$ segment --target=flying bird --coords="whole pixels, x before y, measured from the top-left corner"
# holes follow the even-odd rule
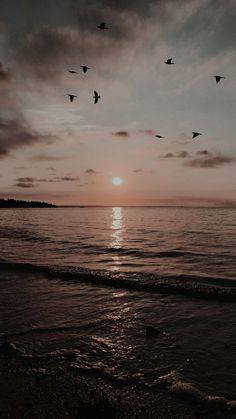
[[[101,22],[99,26],[97,26],[98,28],[102,30],[106,29],[110,29],[106,26],[106,22]]]
[[[198,136],[203,134],[196,132],[192,132],[193,135],[192,138],[193,139]]]
[[[74,74],[78,74],[78,72],[77,71],[69,70],[69,73]]]
[[[79,66],[82,68],[84,74],[85,73],[86,73],[89,68],[90,70],[90,68],[84,65]]]
[[[155,135],[155,137],[160,138],[165,138],[163,136],[159,135]]]
[[[214,77],[216,80],[217,85],[220,81],[220,80],[226,78],[222,76],[214,76]]]
[[[68,94],[68,95],[70,98],[70,102],[73,102],[74,98],[78,98],[77,97],[76,95]]]
[[[94,97],[93,95],[94,100],[94,104],[95,104],[99,101],[97,100],[100,99],[100,95],[98,95],[98,94],[95,90],[94,93]]]
[[[171,61],[174,59],[170,58],[166,60],[165,63],[171,65],[171,64],[175,64],[175,63]]]

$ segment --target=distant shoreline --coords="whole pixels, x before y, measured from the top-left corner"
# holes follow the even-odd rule
[[[8,209],[17,208],[169,208],[200,209],[236,209],[236,206],[199,206],[177,205],[85,205],[57,205],[41,201],[28,201],[22,200],[8,199],[0,198],[0,209],[10,208]]]
[[[38,201],[29,201],[10,199],[0,199],[0,208],[45,208],[56,208],[56,205],[49,203]]]

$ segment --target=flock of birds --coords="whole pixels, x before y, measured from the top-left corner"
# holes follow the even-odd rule
[[[97,27],[98,29],[103,30],[109,29],[107,26],[106,22],[101,22]],[[94,100],[94,104],[96,104],[101,97],[96,90],[95,92],[94,90],[94,97],[93,95]],[[214,77],[217,85],[222,79],[226,78],[223,76],[215,75]],[[80,67],[81,67],[84,74],[91,68],[85,65],[81,65]],[[174,65],[173,58],[170,58],[165,61],[165,64],[170,65]],[[68,94],[69,98],[70,98],[70,102],[73,102],[74,99],[78,97],[77,96],[73,94]],[[193,139],[203,134],[197,132],[192,132],[192,139]],[[78,74],[78,72],[73,70],[69,70],[69,73],[74,74]],[[159,135],[155,135],[155,137],[160,139],[164,138],[163,136]]]

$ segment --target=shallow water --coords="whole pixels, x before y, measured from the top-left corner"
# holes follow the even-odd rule
[[[131,383],[147,387],[155,388],[160,377],[175,371],[180,375],[179,386],[181,381],[189,383],[206,395],[221,396],[229,400],[236,399],[236,337],[234,332],[236,324],[236,304],[188,298],[181,296],[169,296],[126,290],[117,290],[106,287],[48,279],[40,275],[7,271],[1,273],[0,288],[0,305],[1,309],[0,324],[1,339],[12,342],[28,355],[54,357],[55,365],[59,365],[62,358],[69,359],[70,366],[81,371],[89,370],[118,382]],[[152,338],[146,336],[146,325],[154,325],[160,332],[160,336]]]

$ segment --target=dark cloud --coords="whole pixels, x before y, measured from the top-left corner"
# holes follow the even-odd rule
[[[63,176],[65,177],[58,177],[54,179],[58,179],[58,181],[66,181],[73,182],[79,180],[79,177]]]
[[[56,177],[53,179],[44,178],[24,177],[20,177],[16,179],[16,186],[24,188],[36,187],[39,186],[38,183],[50,183],[69,182],[73,182],[79,180],[79,177],[75,177],[66,176],[62,177]]]
[[[8,156],[12,150],[21,148],[25,146],[31,145],[37,143],[44,142],[48,143],[54,141],[55,137],[51,135],[43,135],[34,131],[34,130],[27,125],[23,118],[18,116],[14,119],[8,119],[0,118],[0,159]]]
[[[180,151],[176,153],[168,152],[165,156],[164,154],[164,158],[168,159],[169,158],[186,158],[190,157],[189,153],[187,151],[183,150],[181,151]]]
[[[112,58],[118,57],[121,51],[125,49],[130,40],[130,34],[133,34],[136,26],[132,24],[132,19],[124,13],[116,15],[111,11],[113,17],[112,28],[106,35],[101,31],[97,29],[97,24],[105,18],[100,19],[92,17],[90,4],[81,10],[82,15],[78,22],[56,27],[50,25],[46,25],[31,29],[25,33],[21,33],[20,40],[14,39],[15,45],[13,46],[15,61],[21,70],[29,76],[45,82],[52,81],[58,82],[59,79],[67,73],[71,62],[78,65],[82,62],[87,63],[98,70],[102,65],[103,71],[109,72],[108,68],[104,67],[104,59],[110,63]],[[100,50],[105,50],[106,53],[100,65]],[[100,6],[96,11],[100,10]]]
[[[6,70],[5,70],[3,65],[0,61],[0,83],[6,83],[10,81],[10,73]]]
[[[219,167],[223,165],[232,163],[235,159],[231,157],[223,156],[219,155],[217,156],[206,157],[200,158],[195,158],[188,161],[184,163],[185,166],[193,168],[215,168]]]
[[[95,175],[97,172],[93,169],[87,169],[86,171],[85,169],[85,174],[90,175]]]
[[[173,158],[174,156],[174,154],[170,152],[168,153],[165,155],[164,154],[164,158],[168,159],[169,158]]]
[[[176,157],[181,158],[186,158],[190,157],[189,153],[186,151],[183,150],[179,152],[176,156]]]
[[[211,153],[207,150],[200,150],[196,152],[196,155],[208,155]]]
[[[21,177],[17,179],[16,180],[16,184],[14,185],[20,188],[33,188],[38,187],[38,184],[35,183],[35,179],[32,177]]]
[[[144,173],[144,170],[142,169],[137,169],[133,170],[133,173]]]
[[[34,29],[24,36],[16,52],[16,59],[25,72],[39,79],[45,80],[56,79],[59,73],[66,70],[66,66],[65,64],[66,58],[72,49],[73,41],[70,36],[70,32],[60,29],[46,26],[36,29]]]
[[[129,135],[128,131],[118,131],[111,134],[114,136],[123,137],[128,137]]]
[[[137,132],[144,134],[152,136],[155,134],[155,131],[151,129],[141,129]]]

